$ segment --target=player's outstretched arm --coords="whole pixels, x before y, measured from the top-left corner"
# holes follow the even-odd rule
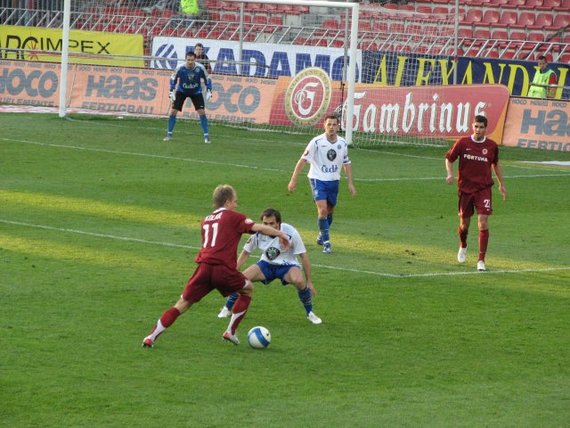
[[[259,232],[266,235],[278,237],[279,239],[283,250],[289,250],[290,246],[289,236],[283,232],[272,227],[264,224],[255,223],[251,230],[255,232]]]

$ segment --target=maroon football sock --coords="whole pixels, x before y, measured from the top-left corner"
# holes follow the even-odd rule
[[[234,335],[240,323],[245,316],[248,308],[252,299],[250,296],[240,295],[235,304],[232,310],[232,318],[230,322],[229,330]]]
[[[180,311],[174,307],[171,307],[171,308],[164,312],[160,319],[161,322],[164,327],[167,328],[174,323],[180,314]]]
[[[489,231],[488,229],[486,230],[480,230],[479,233],[479,256],[478,260],[483,260],[484,262],[487,249],[489,237]]]
[[[467,247],[467,243],[468,229],[464,229],[460,227],[458,227],[458,235],[460,240],[460,244],[462,248],[466,248]]]

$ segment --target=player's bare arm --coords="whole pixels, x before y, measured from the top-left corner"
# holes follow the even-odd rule
[[[296,189],[298,180],[298,177],[303,169],[307,162],[306,160],[301,158],[297,163],[295,167],[289,183],[288,185],[288,189],[291,193],[292,192]]]
[[[450,161],[446,158],[445,161],[445,166],[447,173],[447,175],[446,180],[448,184],[452,184],[454,183],[453,166],[452,162]]]
[[[503,174],[502,167],[499,163],[493,165],[493,169],[498,182],[499,182],[499,192],[501,193],[503,200],[506,200],[507,192],[506,193],[506,188],[504,184],[504,178]]]
[[[348,182],[348,188],[350,193],[354,196],[356,195],[357,191],[356,192],[356,187],[354,186],[352,170],[352,164],[345,164],[344,166],[344,170],[346,174]]]
[[[242,251],[238,257],[236,265],[236,269],[239,270],[240,270],[241,267],[249,257],[250,255],[250,253],[245,250],[242,250]]]
[[[263,224],[255,223],[252,228],[252,231],[261,233],[270,236],[274,236],[279,238],[281,246],[285,250],[289,249],[290,245],[289,236],[283,232],[272,227]]]

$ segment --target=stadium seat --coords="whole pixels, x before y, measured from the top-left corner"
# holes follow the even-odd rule
[[[483,12],[479,9],[475,9],[473,8],[468,10],[463,19],[461,22],[465,24],[473,24],[478,25],[482,20]]]
[[[279,15],[272,15],[271,17],[270,15],[268,22],[270,25],[281,26],[284,24],[283,16]]]
[[[224,13],[223,15],[222,13],[221,20],[224,22],[239,22],[240,19],[238,14],[234,13]]]
[[[555,7],[555,10],[564,12],[565,13],[569,12],[570,10],[570,0],[561,0],[561,4],[559,6]]]
[[[488,5],[491,7],[501,8],[510,1],[508,0],[491,0],[490,4]]]
[[[204,4],[205,8],[209,10],[216,9],[221,9],[221,5],[219,0],[205,0]]]
[[[566,26],[570,25],[570,14],[567,14],[559,13],[554,17],[553,24],[553,28],[556,29],[565,28]]]
[[[524,5],[526,2],[526,0],[509,0],[508,2],[502,5],[503,8],[520,9],[520,7]]]
[[[220,4],[220,8],[224,11],[235,11],[240,9],[240,3],[232,1],[221,1]]]
[[[393,22],[389,24],[389,32],[391,33],[404,34],[405,32],[405,27],[403,23],[399,22]]]
[[[491,34],[490,30],[483,28],[476,28],[474,31],[474,43],[471,45],[477,46],[481,46],[487,44],[489,44],[489,39],[491,38]]]
[[[260,11],[262,8],[262,4],[260,3],[245,3],[245,7],[243,8],[247,11],[252,12]]]
[[[278,12],[284,14],[294,15],[298,15],[302,13],[300,9],[299,8],[292,5],[284,4],[279,4],[278,7]]]
[[[426,14],[432,14],[432,7],[428,5],[418,5],[416,8],[416,12]]]
[[[501,27],[510,27],[516,23],[518,19],[518,15],[516,11],[506,10],[508,11],[503,11],[501,15],[500,20],[496,25],[496,26]]]
[[[500,20],[500,15],[501,17],[499,10],[495,9],[487,9],[483,14],[481,23],[487,25],[491,27],[495,26]]]
[[[512,24],[511,27],[516,28],[535,28],[533,27],[535,20],[535,14],[532,12],[521,12],[518,17],[516,24]]]
[[[553,15],[550,13],[539,13],[536,15],[536,19],[534,23],[534,27],[540,29],[542,29],[551,28],[553,24]]]
[[[535,10],[537,7],[542,6],[543,2],[543,0],[526,0],[525,4],[520,6],[520,9],[524,9]]]
[[[333,30],[337,30],[341,28],[341,24],[340,23],[337,19],[331,18],[326,18],[321,24],[321,28],[323,28]]]
[[[276,13],[278,9],[278,5],[276,4],[269,3],[265,3],[263,4],[262,5],[262,10],[268,13]]]
[[[366,20],[359,22],[359,31],[362,32],[371,32],[372,30],[372,24],[370,21]]]
[[[449,8],[446,6],[435,6],[432,11],[433,14],[439,14],[448,15],[450,12]]]
[[[387,33],[388,31],[388,26],[387,22],[383,21],[373,21],[372,26],[372,30],[381,33]]]
[[[472,28],[464,27],[460,27],[458,30],[458,36],[460,39],[463,38],[469,38],[469,39],[473,38],[473,30]]]
[[[498,46],[503,48],[507,46],[508,44],[508,38],[509,40],[508,32],[504,29],[496,29],[491,32],[491,39],[496,40]]]
[[[515,46],[519,46],[522,45],[522,42],[526,41],[527,37],[526,32],[522,31],[510,31],[509,34],[509,38],[512,42],[514,41],[519,43],[515,43]],[[513,45],[512,43],[511,46]]]
[[[565,64],[570,64],[570,53],[564,53],[566,54],[562,54],[557,60],[558,63]]]
[[[552,11],[553,10],[561,5],[561,0],[544,0],[542,5],[537,7],[538,10],[548,10]]]
[[[268,20],[267,16],[262,14],[257,14],[253,16],[252,23],[255,24],[267,24]]]

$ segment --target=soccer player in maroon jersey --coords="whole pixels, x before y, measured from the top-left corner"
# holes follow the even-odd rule
[[[458,205],[460,221],[458,231],[460,246],[457,257],[460,263],[465,263],[467,251],[467,236],[471,218],[476,210],[478,215],[479,243],[479,253],[477,267],[478,271],[486,271],[485,258],[489,237],[489,229],[488,218],[492,213],[492,194],[491,189],[494,183],[492,177],[491,170],[493,170],[499,183],[499,189],[504,201],[506,197],[506,190],[502,170],[499,161],[499,150],[497,144],[485,135],[488,122],[486,116],[476,115],[472,126],[473,132],[471,136],[458,139],[445,156],[445,165],[447,173],[446,182],[452,185],[454,181],[453,162],[459,158],[459,164],[457,177],[459,201]]]
[[[198,265],[185,287],[182,295],[175,305],[164,312],[148,336],[143,339],[142,347],[152,347],[157,337],[175,322],[179,316],[213,290],[216,289],[225,297],[236,291],[240,294],[232,310],[232,315],[227,329],[222,338],[238,346],[239,342],[236,333],[236,329],[246,313],[253,294],[253,283],[236,269],[237,257],[237,248],[242,234],[259,232],[267,235],[279,237],[282,247],[289,248],[289,237],[283,232],[267,225],[258,224],[244,215],[235,211],[238,205],[237,195],[233,187],[228,185],[218,185],[213,193],[213,199],[214,211],[204,219],[201,225],[202,247],[195,259]]]

